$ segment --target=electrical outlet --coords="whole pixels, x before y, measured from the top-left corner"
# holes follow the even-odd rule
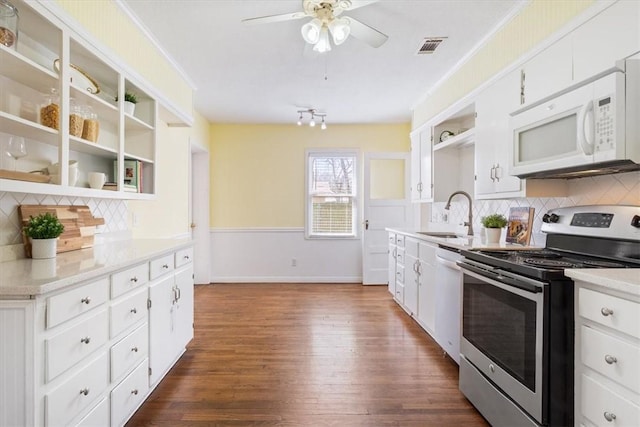
[[[297,259],[293,258],[291,260],[291,265],[292,267],[296,267],[297,265]]]

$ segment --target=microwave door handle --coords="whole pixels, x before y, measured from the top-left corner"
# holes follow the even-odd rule
[[[586,155],[592,155],[594,151],[594,112],[593,101],[589,101],[584,105],[583,105],[578,114],[577,132],[578,142],[582,152]]]

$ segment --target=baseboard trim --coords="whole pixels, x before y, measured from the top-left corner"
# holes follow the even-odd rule
[[[264,276],[260,277],[252,276],[228,276],[226,277],[214,277],[211,279],[211,283],[334,283],[338,284],[345,283],[362,283],[362,277],[328,277],[318,276],[314,277],[290,276],[282,276],[278,277],[270,276]]]

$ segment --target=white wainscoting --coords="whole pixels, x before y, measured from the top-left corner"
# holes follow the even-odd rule
[[[219,228],[212,228],[210,233],[211,247],[211,283],[262,282],[348,283],[362,283],[362,260],[361,239],[305,239],[304,228],[245,228],[241,229]],[[291,265],[294,259],[296,266]]]

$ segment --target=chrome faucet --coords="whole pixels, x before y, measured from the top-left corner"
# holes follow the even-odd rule
[[[472,199],[469,194],[463,191],[457,191],[452,193],[449,198],[444,208],[446,210],[450,210],[451,201],[454,196],[459,194],[465,196],[468,200],[468,222],[464,222],[463,226],[468,226],[468,231],[467,236],[471,236],[475,233],[473,232],[472,217]]]

